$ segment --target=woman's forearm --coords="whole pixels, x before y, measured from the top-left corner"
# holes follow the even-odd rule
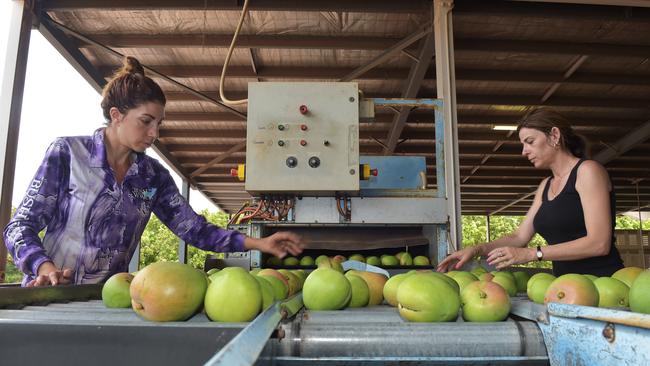
[[[545,260],[556,260],[561,261],[576,260],[607,255],[611,249],[611,240],[598,238],[598,239],[586,236],[578,239],[566,242],[544,247],[543,251]]]

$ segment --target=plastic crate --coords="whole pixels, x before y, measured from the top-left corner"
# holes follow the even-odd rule
[[[620,253],[626,267],[636,266],[634,267],[648,268],[650,265],[650,231],[642,231],[640,237],[639,231],[630,229],[630,230],[615,230],[616,246]]]

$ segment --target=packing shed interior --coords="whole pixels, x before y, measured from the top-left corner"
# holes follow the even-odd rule
[[[496,130],[494,126],[513,126],[531,107],[548,106],[568,116],[577,131],[590,140],[594,157],[605,164],[616,188],[617,212],[649,207],[650,197],[650,9],[646,7],[572,4],[552,2],[457,0],[452,10],[461,202],[462,214],[524,214],[532,201],[532,192],[549,172],[533,168],[522,154],[517,132]],[[135,56],[152,71],[148,74],[161,84],[169,100],[156,148],[181,176],[226,212],[234,213],[248,197],[243,184],[230,175],[230,169],[245,161],[246,105],[226,107],[219,101],[219,77],[244,1],[208,0],[124,1],[50,0],[34,2],[34,24],[98,90],[122,62],[118,54]],[[326,1],[252,0],[228,69],[224,93],[231,99],[245,98],[249,81],[356,81],[367,97],[436,97],[435,56],[425,51],[432,42],[433,1],[366,1],[332,0]],[[418,110],[404,113],[386,108],[377,110],[375,121],[360,123],[360,152],[364,155],[426,155],[430,188],[436,188],[433,114]]]

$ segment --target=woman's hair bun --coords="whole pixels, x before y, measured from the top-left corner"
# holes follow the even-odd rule
[[[164,93],[160,87],[155,81],[144,74],[144,68],[136,58],[128,56],[123,60],[123,65],[104,87],[102,93],[102,100],[101,105],[106,122],[111,123],[110,108],[115,107],[123,114],[127,113],[130,109],[135,108],[147,102],[156,102],[165,107],[166,101]]]
[[[144,76],[144,68],[136,58],[129,56],[127,56],[124,61],[123,66],[121,70],[120,69],[121,73],[136,74],[140,74]]]

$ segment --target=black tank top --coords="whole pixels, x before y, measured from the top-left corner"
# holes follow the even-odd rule
[[[562,191],[552,200],[548,200],[548,193],[552,177],[548,179],[543,191],[542,203],[533,220],[534,229],[551,245],[574,240],[586,236],[587,232],[584,220],[584,214],[579,194],[576,190],[577,171],[579,166],[585,161],[581,159],[574,166]],[[615,244],[614,228],[615,224],[615,196],[613,188],[610,192],[610,201],[612,229],[610,250],[607,255],[576,260],[564,261],[553,261],[553,272],[557,276],[569,273],[592,274],[596,276],[611,276],[614,272],[623,267],[623,263]]]

